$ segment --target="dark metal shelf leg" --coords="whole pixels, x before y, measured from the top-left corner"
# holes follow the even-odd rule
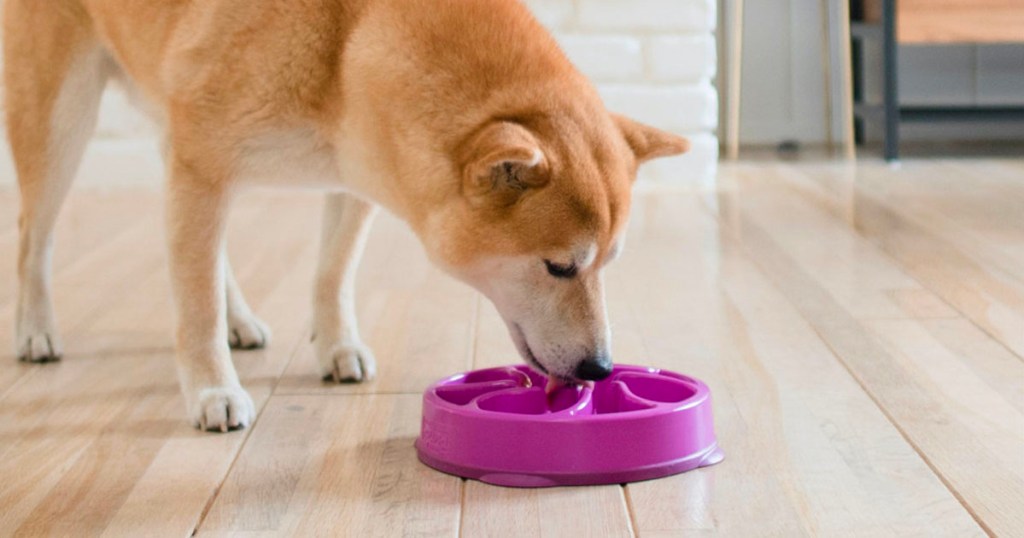
[[[898,99],[896,21],[895,0],[883,0],[883,36],[884,102],[885,143],[884,154],[885,160],[890,161],[899,160],[899,124],[900,116]]]

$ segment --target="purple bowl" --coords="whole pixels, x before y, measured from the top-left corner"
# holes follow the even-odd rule
[[[532,487],[625,483],[662,477],[718,463],[724,458],[714,435],[709,388],[701,381],[666,370],[633,366],[617,365],[609,377],[591,387],[564,386],[547,396],[545,389],[546,378],[524,365],[475,370],[442,379],[424,392],[421,434],[415,445],[421,462],[445,473],[503,486]]]

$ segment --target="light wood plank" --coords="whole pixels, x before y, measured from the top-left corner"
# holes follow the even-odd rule
[[[843,185],[833,185],[822,186],[818,195],[835,199],[831,212],[803,212],[802,228],[781,238],[784,248],[801,254],[819,281],[845,310],[858,319],[907,317],[906,297],[915,296],[914,301],[941,304],[942,300],[900,266],[892,263],[890,257],[855,233],[849,233],[853,223],[839,218],[858,219],[864,207],[858,204],[852,208],[853,216],[844,215],[842,200],[857,195]],[[740,181],[735,195],[722,194],[718,199],[717,216],[729,225],[741,215],[748,205],[772,202],[786,205],[786,210],[804,209],[807,201],[785,196],[779,192],[777,183],[793,170],[767,163],[763,166],[744,165],[726,169],[723,173],[726,182]],[[774,214],[781,224],[790,224],[794,217],[783,209]],[[739,236],[745,235],[745,228],[733,226]],[[809,200],[817,201],[817,197],[808,195]],[[852,257],[858,263],[849,263]],[[948,310],[946,315],[956,315]]]
[[[192,433],[180,420],[181,408],[173,382],[160,383],[159,374],[173,381],[173,372],[159,367],[159,361],[138,360],[138,356],[83,360],[66,364],[43,375],[33,376],[5,398],[0,409],[0,437],[7,449],[0,463],[0,476],[4,485],[0,498],[0,527],[13,534],[36,535],[100,534],[110,515],[162,443],[153,439]],[[163,420],[172,412],[177,420]]]
[[[698,376],[711,386],[718,436],[727,458],[721,464],[669,478],[627,486],[640,535],[719,534],[727,536],[864,535],[982,535],[981,529],[856,383],[804,319],[754,265],[733,247],[714,222],[691,200],[663,197],[644,199],[646,217],[661,238],[633,235],[622,259],[620,285],[627,286],[635,323],[641,327],[649,363]]]
[[[11,390],[0,403],[0,437],[7,452],[0,459],[0,504],[8,508],[0,517],[0,528],[28,534],[190,534],[248,432],[217,436],[195,431],[184,419],[170,343],[171,309],[163,263],[156,268],[137,280],[120,283],[118,304],[91,320],[76,353],[52,368],[42,369]],[[278,285],[249,295],[258,312],[264,304],[276,306],[266,321],[282,327],[280,347],[235,356],[237,367],[258,406],[266,400],[292,349],[305,332],[304,325],[289,324],[290,312],[304,305],[296,292],[307,287],[301,279],[289,279],[290,273],[311,269],[313,246],[293,240],[298,227],[313,224],[303,218],[306,202],[299,200],[288,208],[265,211],[265,199],[243,218],[232,222],[233,231],[244,230],[276,213],[290,224],[268,228],[267,233],[242,237],[236,242],[252,255],[237,264],[245,270],[255,263]],[[137,254],[160,259],[164,247],[150,238],[137,244]],[[265,263],[268,252],[287,262]],[[182,473],[181,462],[190,461],[189,469]]]
[[[972,370],[974,376],[985,381],[990,387],[1020,412],[1024,412],[1024,382],[1021,378],[1021,371],[1018,358],[967,320],[959,319],[930,319],[919,322],[924,330],[945,349],[944,353],[951,353],[959,358],[962,365]]]
[[[872,320],[865,323],[866,329],[884,346],[897,363],[917,378],[934,400],[948,400],[948,405],[962,416],[963,423],[976,431],[974,435],[983,439],[997,457],[1005,458],[1004,464],[1011,469],[1024,463],[1024,453],[1014,453],[1024,447],[1024,415],[1020,412],[1024,404],[1024,366],[1005,351],[989,345],[994,354],[990,356],[965,356],[947,347],[946,343],[936,335],[935,329],[956,331],[978,337],[971,326],[961,322],[956,324],[948,323],[931,328],[916,320]],[[958,345],[971,345],[972,341],[968,340]],[[989,342],[974,340],[973,343]]]
[[[79,352],[80,337],[85,327],[93,320],[95,313],[110,308],[122,299],[126,282],[136,282],[162,267],[162,252],[142,247],[153,233],[158,233],[161,218],[154,214],[144,220],[136,222],[131,231],[103,244],[78,263],[74,263],[54,277],[54,298],[58,327],[64,340],[65,355],[71,356]],[[19,363],[15,356],[15,301],[10,301],[0,308],[0,350],[0,397],[23,377],[39,371],[39,365]],[[139,206],[153,203],[143,195],[139,201]],[[54,365],[42,365],[46,368]]]
[[[251,306],[273,328],[275,339],[267,349],[233,353],[233,358],[243,384],[254,398],[258,408],[264,404],[295,349],[306,343],[308,319],[293,314],[305,307],[315,256],[315,244],[293,240],[298,236],[316,229],[315,214],[310,208],[319,206],[319,197],[314,195],[275,195],[256,193],[240,201],[243,210],[228,224],[229,247],[241,285]],[[208,441],[209,436],[198,432],[187,437],[167,439],[106,526],[104,534],[110,536],[128,536],[159,533],[176,534],[181,529],[194,529],[219,486],[249,432],[243,432],[242,438],[234,443]],[[253,234],[253,223],[245,219],[247,211],[276,224]],[[181,403],[179,399],[174,417],[181,419]]]
[[[836,300],[857,317],[867,317],[850,308],[846,297],[862,288],[835,282],[834,275],[869,270],[860,280],[884,286],[880,271],[900,272],[918,282],[1018,355],[1024,358],[1024,268],[1008,260],[995,264],[990,256],[979,255],[978,246],[972,247],[969,241],[938,235],[944,228],[919,224],[896,208],[877,202],[871,194],[860,188],[855,192],[857,206],[850,225],[871,242],[855,234],[850,234],[828,214],[836,208],[807,203],[813,197],[793,197],[802,190],[786,191],[778,187],[790,185],[789,174],[770,167],[755,180],[750,169],[738,175],[754,203],[746,205],[741,199],[736,205],[736,211],[760,208],[762,221],[789,232],[776,235],[782,249],[801,256],[808,268]],[[991,208],[1002,215],[1002,228],[1007,230],[1024,229],[1024,214],[1005,206]],[[842,263],[841,249],[846,249],[865,262],[853,265]],[[803,219],[801,233],[793,233],[796,214]],[[789,224],[778,218],[785,214]],[[830,249],[837,255],[827,255]],[[822,259],[811,259],[812,254]],[[815,250],[806,253],[803,248]]]
[[[772,194],[755,189],[756,201],[748,200],[735,206],[741,214],[743,248],[797,308],[893,422],[972,512],[984,529],[1000,534],[1010,534],[1024,527],[1024,515],[1014,507],[1024,504],[1024,468],[1020,447],[1024,445],[1024,428],[1019,427],[1015,410],[1010,405],[991,407],[998,399],[987,386],[978,382],[969,388],[935,387],[934,383],[899,355],[889,351],[843,307],[824,285],[815,260],[806,252],[792,248],[790,241],[798,229],[802,235],[814,235],[828,244],[840,239],[827,228],[816,227],[822,210],[787,198],[780,191],[781,181]],[[846,262],[855,267],[872,259],[847,253]],[[995,408],[1000,414],[994,420],[988,416]],[[963,395],[960,390],[968,390],[969,398]]]
[[[429,469],[417,461],[413,445],[420,418],[420,396],[409,395],[274,396],[199,530],[201,535],[246,536],[457,536],[461,480]]]
[[[863,213],[887,212],[897,225],[918,234],[939,238],[987,269],[1022,285],[1021,269],[1024,265],[1024,180],[1024,174],[1011,168],[1008,161],[977,160],[966,165],[956,159],[906,163],[896,174],[886,166],[869,163],[848,170],[830,163],[813,163],[796,166],[783,164],[767,166],[797,191],[814,199],[837,216],[842,212],[846,220],[857,227]]]
[[[62,209],[55,232],[55,248],[53,262],[54,273],[58,274],[73,264],[88,263],[106,243],[140,227],[146,227],[157,233],[161,228],[152,226],[152,217],[158,217],[161,227],[163,210],[162,197],[157,189],[134,189],[91,190],[83,193],[71,192]],[[17,287],[16,266],[18,243],[17,217],[19,212],[17,192],[13,190],[0,192],[0,213],[5,216],[4,223],[11,223],[9,228],[0,227],[0,259],[11,261],[0,265],[0,305],[15,301]],[[10,211],[4,211],[9,205]]]
[[[780,173],[787,184],[818,201],[837,215],[852,223],[859,205],[867,201],[874,204],[882,204],[896,212],[900,217],[926,229],[931,233],[956,242],[957,247],[970,251],[973,257],[985,259],[986,263],[1014,267],[1024,266],[1024,257],[1019,255],[1024,248],[1024,216],[1020,215],[1024,202],[1024,185],[1020,180],[1023,174],[1013,166],[1013,161],[980,159],[963,162],[952,158],[926,161],[905,161],[897,171],[881,163],[864,162],[851,166],[826,161],[790,163],[763,163],[752,165]],[[751,169],[752,162],[743,167],[726,167],[726,178],[730,170]]]
[[[1011,173],[997,161],[980,161],[967,166],[952,159],[931,163],[913,165],[905,172],[897,176],[881,167],[863,166],[857,175],[858,190],[870,203],[882,205],[916,227],[951,244],[991,270],[1001,271],[1007,277],[1021,279],[1020,270],[1024,265],[1024,185],[1021,173]]]
[[[465,538],[515,536],[548,537],[581,536],[594,537],[634,536],[629,524],[622,487],[617,485],[567,488],[519,489],[498,487],[471,480],[466,482],[462,534]]]

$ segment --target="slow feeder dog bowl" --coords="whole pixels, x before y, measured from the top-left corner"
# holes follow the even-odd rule
[[[564,386],[547,395],[544,388],[546,378],[523,365],[472,371],[445,378],[428,388],[424,394],[422,428],[416,446],[421,462],[443,472],[502,486],[529,487],[622,483],[657,478],[717,463],[724,459],[714,434],[709,389],[701,381],[669,371],[633,366],[616,365],[610,377],[590,387]]]

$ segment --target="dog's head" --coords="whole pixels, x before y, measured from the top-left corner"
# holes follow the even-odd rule
[[[569,382],[604,379],[611,371],[610,337],[601,270],[621,252],[637,166],[648,159],[682,153],[690,144],[682,138],[603,111],[583,121],[558,120],[547,116],[491,120],[478,128],[452,153],[461,174],[461,195],[444,210],[432,216],[426,245],[431,257],[459,278],[478,289],[495,304],[524,360],[558,380]]]

